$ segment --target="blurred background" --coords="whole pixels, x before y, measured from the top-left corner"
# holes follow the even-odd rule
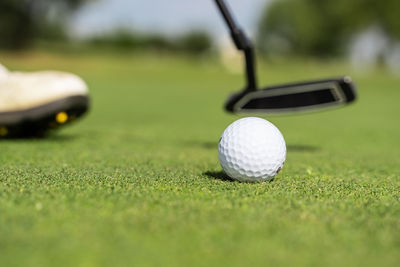
[[[5,50],[20,51],[32,49],[85,51],[95,49],[171,53],[195,55],[219,55],[229,68],[235,71],[237,58],[231,44],[223,22],[217,13],[213,1],[157,0],[150,1],[142,0],[34,0],[17,1],[13,0],[1,0],[0,5],[0,49]],[[350,62],[354,68],[360,71],[376,67],[384,67],[396,74],[400,74],[400,21],[398,17],[400,10],[400,1],[388,0],[379,3],[371,0],[339,0],[335,1],[319,0],[251,0],[247,1],[231,0],[229,3],[243,26],[255,41],[259,52],[270,60],[295,57],[328,59],[337,58]]]

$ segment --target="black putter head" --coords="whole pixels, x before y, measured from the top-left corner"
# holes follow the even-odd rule
[[[356,99],[356,93],[354,85],[350,77],[343,77],[343,78],[297,83],[268,87],[262,90],[247,89],[238,93],[232,94],[228,99],[225,106],[227,111],[235,113],[259,113],[275,114],[301,112],[305,112],[317,110],[326,109],[342,106],[352,102]]]
[[[246,68],[247,86],[243,91],[231,95],[226,102],[225,109],[230,112],[237,113],[279,114],[280,113],[292,113],[317,110],[341,106],[351,103],[356,100],[357,96],[354,83],[350,77],[346,76],[341,78],[307,82],[295,83],[270,87],[258,91],[257,81],[255,73],[255,59],[253,45],[244,32],[236,23],[224,0],[215,0],[215,1],[231,32],[232,38],[236,47],[244,53],[246,62]]]

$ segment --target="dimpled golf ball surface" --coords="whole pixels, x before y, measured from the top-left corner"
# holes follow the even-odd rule
[[[243,182],[255,182],[268,181],[272,180],[283,167],[286,157],[286,145],[283,137],[279,130],[271,123],[263,119],[251,117],[241,119],[233,123],[226,129],[221,137],[219,144],[218,151],[220,163],[227,175],[233,179]]]

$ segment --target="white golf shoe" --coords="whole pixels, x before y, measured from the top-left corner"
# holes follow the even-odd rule
[[[88,88],[84,81],[76,75],[61,72],[49,71],[27,73],[19,72],[10,72],[5,67],[0,64],[0,137],[19,137],[40,136],[44,134],[49,130],[71,122],[80,117],[89,109],[89,103]]]

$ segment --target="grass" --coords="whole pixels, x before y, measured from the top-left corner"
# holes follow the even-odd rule
[[[72,71],[84,77],[90,85],[94,105],[87,118],[43,140],[9,140],[0,142],[0,262],[6,266],[267,266],[397,266],[400,261],[400,168],[399,79],[379,69],[366,76],[354,74],[359,86],[360,99],[357,104],[344,109],[301,116],[268,117],[283,132],[288,146],[287,165],[273,183],[245,184],[224,179],[217,158],[217,142],[225,127],[239,117],[223,113],[221,106],[227,94],[242,85],[242,75],[228,73],[218,64],[210,60],[135,55],[121,56],[80,56],[38,53],[19,55],[0,53],[1,62],[14,69],[34,70],[46,68]],[[295,62],[290,63],[261,64],[260,78],[263,83],[274,83],[353,72],[339,63]]]

